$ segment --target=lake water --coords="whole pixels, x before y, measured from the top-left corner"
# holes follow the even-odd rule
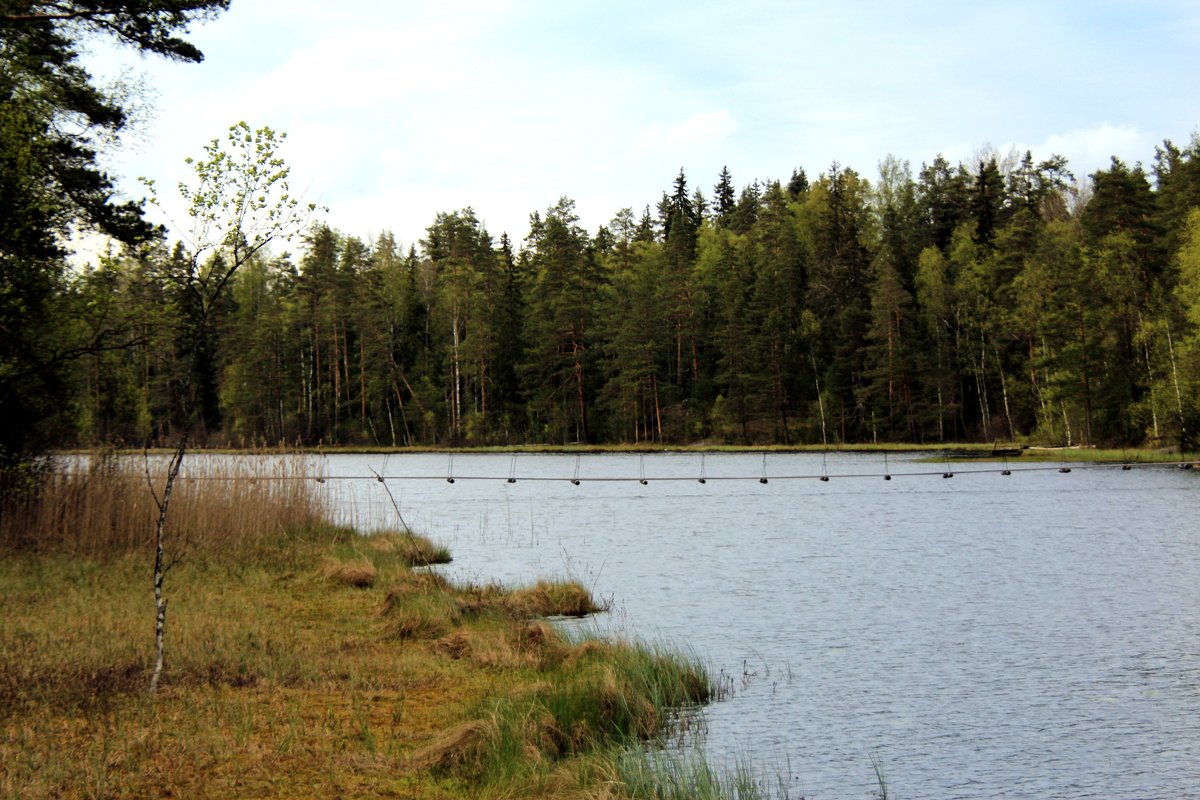
[[[1168,468],[1028,470],[1020,463],[1008,477],[996,465],[956,464],[952,480],[940,477],[945,467],[891,454],[885,482],[883,455],[689,455],[520,455],[332,456],[323,466],[330,477],[385,475],[407,523],[450,547],[456,560],[446,572],[463,580],[526,583],[541,577],[574,577],[614,604],[597,627],[688,648],[733,679],[733,697],[707,707],[705,748],[717,764],[742,756],[786,772],[792,797],[865,799],[877,788],[871,758],[882,763],[891,796],[903,798],[1176,798],[1200,796],[1200,472]],[[330,480],[345,513],[362,527],[396,525],[395,510],[376,480]]]

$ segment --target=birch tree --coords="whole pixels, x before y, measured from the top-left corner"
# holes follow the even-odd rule
[[[243,121],[230,127],[223,143],[218,137],[206,145],[202,158],[184,160],[194,169],[192,180],[178,184],[178,193],[188,209],[181,236],[189,257],[178,261],[160,277],[178,297],[174,323],[185,337],[192,337],[191,358],[204,350],[202,339],[211,327],[215,309],[238,270],[275,241],[286,239],[299,230],[317,206],[304,203],[289,190],[290,169],[277,153],[287,135],[265,127],[253,130]],[[151,694],[157,691],[164,665],[164,636],[167,613],[164,583],[167,572],[184,556],[178,542],[169,555],[166,539],[168,514],[172,493],[193,434],[200,389],[194,363],[179,372],[175,389],[181,429],[159,492],[147,474],[157,508],[153,581],[155,604],[155,662],[150,685]],[[155,204],[159,206],[153,181],[145,181]]]

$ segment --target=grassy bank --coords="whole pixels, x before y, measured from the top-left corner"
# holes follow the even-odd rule
[[[447,554],[405,530],[366,537],[322,521],[324,510],[316,483],[236,476],[194,483],[182,494],[170,545],[181,559],[168,574],[167,668],[157,695],[148,694],[153,646],[153,603],[141,474],[111,464],[71,480],[57,479],[22,503],[9,503],[0,522],[0,594],[5,600],[0,632],[0,798],[267,797],[634,797],[625,780],[630,748],[668,733],[679,710],[709,700],[711,689],[705,670],[692,659],[634,642],[568,639],[543,618],[598,611],[590,592],[573,582],[540,582],[532,586],[451,585],[425,564]]]

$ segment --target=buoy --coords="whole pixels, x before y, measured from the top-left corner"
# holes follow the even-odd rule
[[[821,475],[823,476],[820,476],[820,481],[824,482],[828,482],[829,480],[829,476],[825,475]]]
[[[954,477],[954,473],[952,472],[945,472],[941,475],[944,479],[948,479]]]
[[[1071,468],[1067,467],[1062,467],[1057,471],[1060,473],[1066,474],[1071,472]]]
[[[883,478],[886,482],[892,480],[892,476],[889,474],[884,474]]]
[[[447,483],[451,484],[455,484],[455,479],[451,477],[450,477],[448,478],[447,479]]]
[[[765,477],[761,477],[759,480],[760,484],[767,484],[769,480]]]

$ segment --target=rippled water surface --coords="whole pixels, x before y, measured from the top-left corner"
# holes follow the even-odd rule
[[[326,461],[330,476],[384,474],[408,524],[452,548],[454,576],[479,581],[528,582],[540,576],[575,577],[612,602],[614,611],[597,625],[690,648],[733,679],[734,697],[707,708],[707,749],[717,763],[740,755],[787,772],[793,798],[865,798],[876,788],[871,756],[881,761],[892,796],[907,798],[1175,798],[1200,796],[1200,473],[1165,468],[1040,470],[1001,476],[995,465],[956,465],[953,480],[940,477],[944,468],[890,455],[890,482],[880,455],[727,455],[519,455],[334,456]],[[342,507],[362,526],[395,525],[395,512],[379,483],[335,480]]]

